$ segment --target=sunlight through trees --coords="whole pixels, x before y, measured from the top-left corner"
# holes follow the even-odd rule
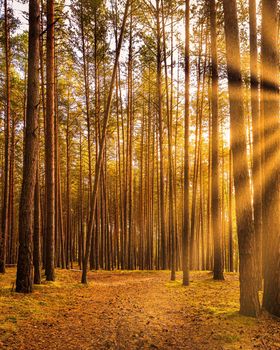
[[[87,284],[89,270],[169,270],[173,282],[183,270],[182,285],[191,286],[190,271],[212,271],[214,280],[225,281],[228,272],[239,274],[240,287],[240,314],[247,316],[259,317],[262,308],[276,316],[280,317],[280,259],[279,66],[279,1],[275,0],[125,0],[76,0],[72,1],[30,0],[29,5],[6,0],[1,2],[0,63],[0,169],[1,193],[0,272],[4,274],[7,267],[17,266],[16,292],[31,293],[35,284],[40,284],[44,275],[47,281],[55,281],[58,269],[81,270],[81,283]],[[263,290],[263,302],[259,295]]]

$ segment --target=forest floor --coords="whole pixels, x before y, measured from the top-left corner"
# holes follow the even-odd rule
[[[22,295],[14,292],[15,268],[9,268],[7,274],[0,276],[0,349],[32,350],[37,349],[49,350],[122,349],[128,350],[139,349],[189,349],[193,350],[262,349],[280,349],[280,321],[263,314],[258,320],[238,315],[239,301],[238,278],[236,274],[226,274],[225,282],[214,282],[209,272],[192,272],[191,277],[191,284],[188,288],[181,285],[181,273],[177,274],[177,281],[169,282],[169,272],[127,272],[89,272],[90,283],[86,286],[79,284],[81,274],[77,271],[57,270],[57,282],[44,282],[39,286],[35,286],[33,295]]]

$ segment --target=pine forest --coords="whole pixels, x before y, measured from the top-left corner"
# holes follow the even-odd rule
[[[34,350],[146,349],[227,350],[280,350],[280,60],[280,1],[271,0],[0,0],[0,349]]]

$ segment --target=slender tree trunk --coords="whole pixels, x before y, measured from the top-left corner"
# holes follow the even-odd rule
[[[261,288],[262,280],[262,179],[261,148],[260,125],[259,87],[258,60],[257,31],[256,0],[249,0],[249,13],[250,35],[250,75],[251,97],[251,109],[252,117],[253,139],[253,181],[254,197],[253,201],[254,205],[254,222],[256,249],[256,260],[259,288]]]
[[[14,218],[15,214],[14,201],[15,193],[14,188],[15,183],[14,179],[15,169],[15,130],[16,124],[15,126],[16,121],[14,116],[12,116],[12,124],[10,146],[10,158],[9,181],[9,189],[8,212],[8,223],[9,221],[7,242],[9,242],[7,249],[7,256],[6,261],[12,264],[11,258],[13,255],[14,246],[17,239],[15,232],[15,227]]]
[[[128,125],[127,130],[127,175],[128,179],[127,183],[128,199],[127,197],[128,211],[128,269],[132,269],[133,263],[133,160],[132,155],[133,149],[133,126],[134,122],[133,109],[133,50],[133,39],[132,22],[133,18],[131,9],[129,31],[128,66],[128,91],[127,120]]]
[[[89,171],[88,175],[89,179],[89,191],[91,194],[92,190],[92,166],[91,145],[91,141],[90,108],[89,83],[88,72],[88,65],[86,47],[85,37],[84,30],[84,20],[83,5],[83,1],[80,1],[81,23],[81,31],[82,43],[83,65],[84,83],[86,102],[86,114],[87,130],[87,134],[88,156],[88,165]],[[96,49],[95,51],[95,59],[96,57]],[[95,42],[95,46],[96,48],[96,44]],[[96,71],[96,66],[95,69]]]
[[[44,63],[44,37],[42,34],[40,37],[40,76],[41,90],[40,94],[41,98],[41,104],[43,119],[43,125],[45,131],[46,121],[46,109],[45,86]],[[41,219],[42,227],[42,262],[43,268],[45,267],[46,235],[46,220],[45,222],[46,217],[45,213],[46,203],[46,196],[44,196],[42,201],[40,198]],[[40,14],[40,31],[43,32],[43,0],[40,0],[41,9]],[[46,167],[46,159],[45,157],[44,161],[45,169]]]
[[[202,98],[200,100],[201,90],[201,61],[203,29],[203,25],[201,24],[200,28],[199,51],[197,61],[197,82],[196,105],[196,111],[195,134],[195,139],[194,162],[193,166],[192,197],[191,213],[190,234],[190,254],[191,258],[190,265],[191,270],[196,268],[197,258],[197,247],[195,239],[196,237],[195,231],[196,231],[197,220],[196,216],[197,212],[197,189],[198,185],[199,155],[199,148],[201,137],[201,118],[202,116],[200,112],[200,102]]]
[[[232,178],[232,152],[230,148],[229,153],[229,205],[228,213],[229,212],[228,218],[229,222],[229,272],[234,272],[234,251],[233,232],[233,227],[232,210],[233,212],[232,203],[232,197],[233,197],[232,193],[233,189]]]
[[[122,167],[125,165],[122,165],[121,146],[120,120],[119,116],[122,111],[121,88],[121,84],[119,83],[120,77],[120,70],[118,64],[118,68],[116,76],[116,100],[117,122],[117,156],[116,160],[117,164],[117,168],[116,171],[118,175],[116,183],[116,195],[119,199],[116,205],[117,206],[116,221],[116,227],[117,251],[117,268],[124,268],[123,249],[123,243],[124,223],[123,190],[123,184]],[[115,38],[115,44],[117,47],[118,37],[117,32],[118,16],[117,1],[115,1],[115,26],[114,30]],[[124,163],[124,157],[123,160]]]
[[[5,122],[5,147],[4,182],[4,187],[2,205],[1,226],[0,249],[0,273],[5,273],[6,253],[6,247],[8,228],[8,214],[9,192],[9,178],[10,156],[10,119],[11,107],[10,74],[10,28],[9,20],[8,7],[7,0],[4,0],[4,27],[5,41],[5,67],[6,71],[5,82],[6,101]]]
[[[84,256],[84,201],[83,180],[83,159],[82,154],[83,156],[82,143],[82,129],[80,126],[80,135],[79,156],[79,207],[80,217],[79,238],[79,265],[82,270],[82,260]]]
[[[211,271],[212,267],[212,243],[211,245],[212,240],[212,236],[211,221],[212,221],[211,214],[212,210],[211,209],[211,196],[212,180],[211,163],[212,159],[211,144],[212,135],[211,120],[211,103],[209,100],[209,107],[208,105],[209,110],[208,121],[208,180],[207,213],[207,241],[206,262],[206,269]],[[210,90],[211,82],[212,81],[208,80],[208,95],[210,95]]]
[[[40,203],[40,182],[39,165],[39,161],[37,161],[36,180],[35,190],[34,197],[34,221],[33,244],[33,254],[34,276],[34,284],[40,284],[41,282],[41,226]]]
[[[161,35],[160,20],[160,1],[156,0],[156,12],[157,34],[157,84],[158,114],[159,136],[159,142],[160,164],[160,203],[161,241],[161,255],[162,269],[167,269],[166,244],[165,206],[165,194],[164,183],[163,150],[163,128],[162,105],[162,61]]]
[[[47,281],[54,281],[55,277],[54,266],[54,228],[55,201],[54,194],[55,196],[54,175],[54,24],[54,0],[47,0],[47,38],[46,67],[47,80],[46,103],[46,146],[45,150],[46,162],[46,186],[45,184],[46,192],[46,257],[46,277]]]
[[[64,229],[63,210],[61,184],[61,177],[60,172],[61,174],[60,157],[60,150],[58,146],[57,163],[58,161],[57,168],[57,177],[58,185],[57,183],[58,189],[58,194],[57,192],[58,200],[58,218],[59,228],[60,248],[60,254],[61,268],[65,268],[66,264],[66,260],[65,255],[66,251],[65,246],[65,233]],[[59,130],[56,131],[59,132]]]
[[[36,180],[36,175],[38,152],[38,121],[39,99],[39,46],[40,24],[40,6],[38,0],[30,0],[29,5],[29,40],[28,63],[28,82],[27,103],[26,124],[24,148],[23,180],[19,212],[19,249],[17,269],[16,292],[28,293],[32,291],[33,283],[33,249],[32,245],[33,237],[33,219],[34,195]]]
[[[68,101],[66,123],[66,179],[66,227],[67,243],[66,266],[68,268],[73,265],[72,256],[72,246],[73,242],[72,241],[71,208],[71,181],[70,150],[71,139],[70,134],[70,120],[69,122],[70,114],[70,92],[68,88]]]
[[[59,170],[60,164],[58,160],[60,155],[59,134],[59,105],[58,82],[58,67],[57,63],[56,50],[55,53],[55,77],[54,81],[55,85],[54,90],[55,103],[54,122],[54,177],[55,177],[54,181],[55,185],[54,189],[55,193],[55,216],[54,220],[55,226],[55,230],[54,234],[55,238],[55,267],[61,267],[61,256],[60,252],[61,248],[61,239],[60,234],[61,232],[59,222],[59,210],[60,212],[59,203],[59,188],[60,184],[59,180]]]
[[[188,286],[189,284],[189,275],[190,261],[189,257],[190,253],[189,246],[190,237],[189,212],[189,102],[190,69],[190,56],[189,37],[190,15],[190,5],[189,0],[186,0],[185,3],[185,65],[185,105],[184,146],[184,198],[183,221],[182,244],[182,255],[183,277],[183,285]]]
[[[168,202],[169,206],[168,210],[169,216],[169,223],[170,252],[170,257],[171,279],[173,282],[176,278],[175,271],[175,260],[176,256],[175,251],[175,238],[174,215],[174,198],[173,175],[173,168],[172,145],[172,112],[173,114],[172,105],[172,101],[169,97],[169,88],[167,58],[165,27],[164,8],[163,1],[161,1],[162,26],[163,44],[163,54],[165,74],[166,98],[167,125],[168,133]],[[171,79],[171,97],[172,99],[172,77]]]
[[[217,44],[216,21],[216,4],[215,0],[209,0],[210,17],[211,47],[211,76],[212,80],[211,99],[212,121],[212,189],[211,193],[212,223],[212,230],[214,238],[214,271],[213,278],[216,280],[224,280],[223,269],[224,269],[223,265],[222,242],[221,236],[222,232],[221,215],[220,190],[219,185],[219,129],[218,106],[218,79],[217,56]]]

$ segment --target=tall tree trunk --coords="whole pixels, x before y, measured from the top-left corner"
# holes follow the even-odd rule
[[[199,149],[201,137],[201,130],[202,118],[200,101],[204,98],[200,98],[201,94],[201,68],[202,52],[203,30],[203,24],[201,24],[199,34],[200,35],[199,42],[199,51],[197,59],[197,81],[196,104],[196,110],[195,133],[195,145],[194,156],[192,190],[191,218],[190,231],[190,257],[191,255],[190,267],[192,269],[196,269],[197,257],[196,232],[197,218],[196,219],[197,209],[197,189],[198,185],[199,155]]]
[[[160,1],[156,0],[156,12],[157,34],[157,84],[158,114],[159,136],[159,142],[160,164],[160,223],[161,227],[160,231],[161,239],[161,257],[162,269],[166,269],[167,265],[166,248],[166,242],[165,207],[165,199],[164,178],[163,155],[163,128],[162,105],[162,56],[161,39],[160,16]]]
[[[280,171],[279,154],[280,145],[279,136],[280,132],[279,117],[279,62],[278,31],[279,18],[278,15],[278,0],[262,0],[262,46],[261,50],[262,72],[262,88],[263,102],[264,124],[264,138],[265,142],[264,155],[264,199],[263,208],[264,212],[263,219],[263,225],[265,253],[264,286],[264,293],[263,304],[265,309],[273,315],[280,316],[280,249],[280,238],[279,234],[280,220],[280,200],[279,196],[280,190]]]
[[[40,95],[41,99],[41,104],[43,120],[43,125],[45,131],[46,119],[46,109],[45,86],[44,63],[44,37],[42,34],[40,37],[40,75],[41,91]],[[46,238],[46,223],[45,219],[46,219],[45,211],[46,195],[45,197],[44,195],[43,200],[40,200],[41,218],[43,238],[42,241],[42,264],[44,268],[45,266],[45,258],[46,244],[45,246]],[[43,0],[40,0],[41,9],[40,14],[40,29],[42,33],[43,31]],[[46,167],[46,159],[45,157],[44,161],[45,169]]]
[[[70,128],[70,120],[69,122],[70,114],[70,92],[68,88],[67,114],[66,121],[66,178],[66,234],[67,238],[66,267],[69,268],[69,267],[73,268],[72,255],[72,246],[73,242],[72,241],[71,208],[71,168],[70,163],[71,165],[70,148],[71,143]],[[69,265],[70,262],[70,266]]]
[[[254,222],[256,250],[256,260],[259,288],[261,288],[262,280],[262,179],[261,148],[260,125],[259,87],[258,62],[257,31],[256,0],[249,0],[249,14],[250,36],[250,74],[251,96],[252,130],[253,128],[253,181],[254,197],[253,201],[254,205]]]
[[[189,0],[186,0],[185,3],[185,67],[185,106],[184,147],[184,198],[183,221],[182,244],[182,255],[183,277],[183,285],[189,285],[189,269],[190,265],[189,254],[190,254],[189,247],[190,236],[189,213],[189,103],[190,105],[189,98],[190,72],[190,56],[189,37],[190,15],[190,5]]]
[[[168,135],[168,202],[169,206],[168,208],[169,218],[168,227],[169,225],[170,257],[171,280],[176,280],[175,269],[175,259],[176,255],[175,250],[175,237],[174,214],[174,197],[173,174],[173,168],[172,145],[172,112],[173,114],[172,105],[172,81],[173,77],[171,77],[171,100],[169,97],[169,93],[168,68],[166,42],[165,28],[165,24],[164,7],[163,1],[161,1],[162,28],[163,42],[163,54],[165,74],[166,100],[167,125]],[[172,33],[171,34],[171,42],[172,40]],[[171,64],[173,64],[172,59],[171,60]],[[171,26],[172,28],[172,21]],[[172,53],[172,47],[171,50]]]
[[[229,89],[231,136],[231,145],[233,156],[233,171],[236,200],[236,214],[238,238],[240,266],[240,312],[245,315],[250,316],[258,316],[260,309],[256,277],[255,260],[254,239],[253,210],[251,200],[246,138],[245,122],[243,100],[243,91],[241,71],[239,35],[238,25],[236,0],[223,0],[223,4],[225,19],[226,51]]]
[[[211,194],[212,180],[211,163],[212,159],[211,144],[212,135],[211,120],[211,103],[209,100],[208,106],[209,110],[208,117],[208,178],[207,209],[207,240],[206,246],[207,244],[206,257],[206,269],[211,271],[212,267],[212,241],[211,216]],[[211,83],[210,79],[208,79],[208,97],[210,94],[210,89]]]
[[[28,82],[27,103],[26,124],[24,146],[23,180],[19,212],[19,249],[17,269],[16,292],[28,293],[32,291],[33,283],[33,251],[32,247],[33,235],[33,219],[34,195],[36,180],[36,175],[38,152],[38,120],[39,98],[39,46],[40,24],[40,6],[38,0],[30,0],[29,5],[29,40],[28,63]]]
[[[132,23],[133,25],[132,9],[130,16],[129,33],[129,37],[128,60],[128,89],[127,96],[128,94],[127,117],[127,125],[128,123],[127,132],[127,186],[128,196],[127,200],[128,208],[128,269],[132,269],[134,256],[133,258],[133,154],[132,156],[133,148],[133,128],[134,124],[133,107],[133,28]]]
[[[212,223],[212,229],[214,240],[214,265],[213,278],[216,280],[224,280],[223,269],[222,239],[221,238],[222,233],[221,210],[219,180],[219,129],[218,106],[218,80],[217,57],[217,51],[216,6],[215,0],[209,0],[210,18],[211,48],[211,76],[212,80],[211,99],[212,121],[212,189],[211,193]]]
[[[58,190],[58,204],[59,226],[60,246],[60,255],[61,267],[64,269],[66,265],[66,259],[65,255],[66,251],[65,246],[65,234],[64,227],[63,212],[61,184],[60,167],[60,153],[58,150],[58,165],[57,170]]]
[[[54,175],[54,24],[54,0],[47,0],[47,40],[46,63],[47,84],[46,99],[46,140],[45,144],[46,170],[46,183],[45,187],[46,191],[46,255],[46,277],[47,281],[54,281],[55,277],[54,268],[54,228],[55,201],[54,194],[55,196]]]
[[[229,272],[234,272],[234,251],[233,232],[233,228],[232,209],[233,211],[232,205],[232,201],[233,193],[232,195],[233,190],[232,177],[232,152],[230,148],[229,153],[229,199],[228,208],[229,216],[228,214],[229,229],[228,227],[229,233]]]
[[[10,74],[10,27],[9,20],[8,7],[7,0],[4,0],[4,15],[5,51],[5,67],[6,71],[5,82],[6,101],[5,122],[5,147],[4,182],[4,187],[2,205],[1,226],[0,249],[0,273],[5,273],[6,253],[6,246],[8,227],[8,214],[9,192],[9,179],[10,157],[10,113],[11,107]]]
[[[88,174],[89,182],[89,193],[93,192],[92,191],[92,168],[91,143],[91,139],[90,116],[90,100],[89,89],[88,66],[88,62],[87,58],[86,45],[84,29],[84,20],[83,5],[83,1],[80,1],[80,10],[81,32],[82,46],[83,64],[84,84],[86,103],[86,113],[87,131],[87,135],[88,157],[88,166],[89,170]],[[96,47],[97,45],[95,41],[95,59],[97,58],[96,51]],[[95,67],[95,71],[97,71],[97,67]],[[95,40],[96,42],[96,36],[94,36]],[[95,26],[96,28],[96,23]]]
[[[15,191],[14,187],[15,183],[14,179],[15,171],[15,131],[16,123],[15,116],[11,116],[12,118],[10,148],[10,155],[9,178],[9,189],[8,212],[8,233],[7,242],[9,242],[7,248],[7,256],[6,261],[12,264],[14,263],[12,257],[14,254],[14,247],[17,242],[17,238],[15,232],[16,232],[14,220],[15,212],[14,199],[15,195]]]
[[[83,175],[83,163],[82,136],[82,128],[80,125],[79,155],[79,216],[80,214],[79,223],[79,230],[78,228],[79,236],[79,260],[78,258],[80,269],[82,268],[82,261],[84,254],[84,196]]]

